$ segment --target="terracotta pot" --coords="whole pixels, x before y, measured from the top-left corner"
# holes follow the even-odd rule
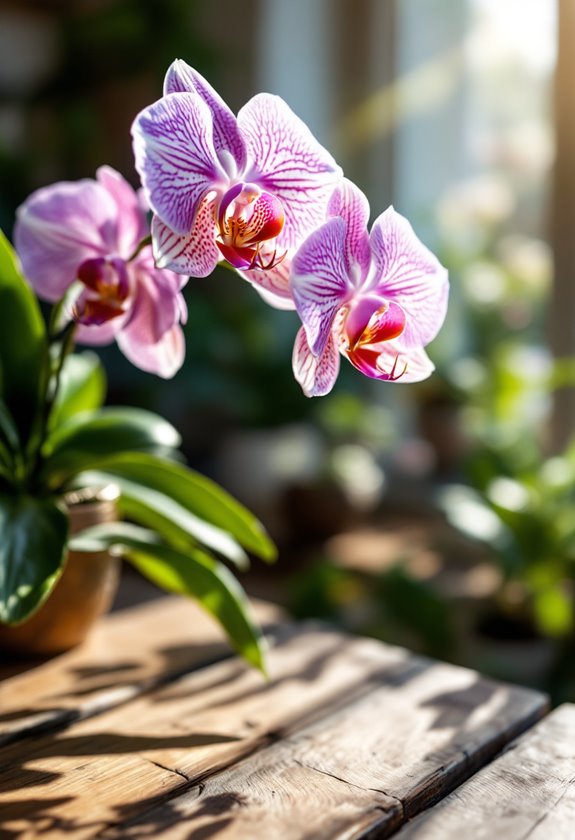
[[[18,626],[0,625],[0,653],[24,655],[32,657],[56,654],[75,646],[83,640],[98,617],[108,610],[116,592],[119,578],[120,559],[112,556],[107,552],[87,553],[70,551],[62,575],[47,600],[31,619]],[[116,486],[110,485],[97,490],[83,490],[68,494],[65,499],[69,513],[71,534],[97,524],[113,521],[117,518],[116,503],[118,492]]]

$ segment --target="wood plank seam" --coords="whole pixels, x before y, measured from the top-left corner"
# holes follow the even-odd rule
[[[428,774],[414,787],[409,790],[409,797],[402,798],[379,787],[360,784],[293,756],[292,763],[309,771],[320,774],[364,793],[375,793],[387,797],[396,806],[393,810],[380,808],[374,801],[369,813],[384,813],[352,836],[364,840],[370,837],[389,837],[410,817],[414,816],[433,803],[440,800],[501,751],[500,746],[507,738],[514,737],[530,728],[546,710],[546,702],[538,700],[529,713],[514,723],[507,723],[505,729],[496,732],[471,753],[461,745],[457,746],[450,762],[439,766],[432,774]],[[273,733],[265,733],[276,737],[259,739],[250,752],[229,763],[227,768],[220,766],[193,779],[188,786],[183,785],[172,791],[163,799],[162,805],[177,811],[178,800],[185,796],[186,803],[200,800],[206,789],[206,783],[215,782],[217,790],[218,778],[226,776],[227,771],[238,772],[245,768],[247,776],[254,759],[274,767],[273,757],[266,761],[265,753],[277,747],[281,750],[290,749],[291,742],[297,744],[314,735],[318,729],[329,728],[331,720],[337,722],[342,710],[330,709],[327,715],[324,710],[317,720],[302,726],[301,719],[291,733],[287,727]],[[117,837],[140,822],[143,815],[139,815],[115,825],[102,837]],[[377,685],[376,681],[355,702],[368,698]],[[159,804],[145,810],[146,815],[153,815]],[[348,701],[343,704],[344,710],[350,705]]]
[[[556,709],[502,750],[498,757],[472,776],[462,785],[434,807],[422,812],[404,826],[398,834],[398,840],[454,840],[466,832],[468,836],[486,838],[503,836],[507,840],[571,840],[575,820],[575,704],[564,704]]]
[[[492,738],[487,741],[472,754],[464,746],[460,746],[460,753],[465,760],[456,765],[454,760],[452,774],[452,783],[438,791],[437,796],[430,795],[430,790],[434,790],[433,779],[445,773],[446,767],[440,767],[432,774],[421,780],[419,785],[420,793],[415,792],[410,802],[404,805],[405,819],[410,819],[425,809],[431,807],[451,793],[478,771],[498,758],[510,745],[502,740],[502,735],[495,733]],[[511,742],[535,726],[549,711],[549,698],[545,697],[546,703],[539,708],[533,709],[532,713],[514,724],[507,730],[506,735]]]
[[[515,734],[541,715],[545,704],[538,693],[489,681],[470,671],[425,659],[374,641],[332,632],[316,623],[282,626],[270,655],[271,681],[264,685],[252,671],[229,660],[205,669],[186,669],[179,686],[176,679],[125,706],[76,725],[70,734],[32,739],[5,749],[2,754],[10,825],[29,825],[30,809],[19,800],[17,778],[36,786],[35,814],[41,817],[44,800],[51,819],[65,820],[77,836],[128,837],[129,828],[160,832],[165,817],[178,833],[202,825],[218,804],[241,809],[232,828],[240,829],[256,814],[257,838],[277,836],[265,831],[270,813],[263,811],[246,780],[253,779],[258,793],[276,798],[275,822],[283,814],[289,820],[291,795],[300,789],[321,805],[322,797],[334,805],[335,812],[324,817],[339,826],[352,819],[344,833],[314,835],[352,838],[389,835],[405,818],[406,813],[423,807],[439,792],[439,799],[496,752]],[[56,796],[68,798],[61,807],[50,806]],[[234,800],[236,784],[243,793]]]

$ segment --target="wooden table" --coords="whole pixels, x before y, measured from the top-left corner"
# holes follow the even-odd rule
[[[257,839],[387,837],[394,834],[401,840],[459,838],[558,840],[575,836],[575,707],[565,706],[537,723],[546,713],[546,698],[537,692],[492,682],[469,670],[435,662],[372,640],[349,637],[315,623],[289,624],[276,608],[260,603],[256,609],[269,637],[271,681],[266,682],[226,650],[215,627],[190,601],[166,598],[108,616],[85,646],[18,675],[0,666],[0,793],[0,838],[235,838]]]

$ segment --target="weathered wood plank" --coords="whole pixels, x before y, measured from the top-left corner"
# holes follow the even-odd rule
[[[158,684],[232,653],[220,630],[213,620],[191,600],[173,597],[163,597],[148,604],[114,613],[102,620],[85,643],[72,651],[49,660],[16,676],[2,676],[10,673],[10,666],[0,666],[0,747],[33,732],[62,726],[75,720],[88,717],[125,702]],[[285,619],[284,613],[272,604],[254,601],[255,616],[262,626],[274,625]]]
[[[342,707],[383,680],[400,683],[418,669],[406,651],[309,627],[286,627],[276,647],[270,651],[270,682],[266,684],[261,676],[235,658],[196,671],[96,717],[76,723],[66,731],[24,739],[0,749],[0,819],[3,829],[23,838],[35,838],[40,826],[49,825],[75,838],[89,837],[113,822],[128,819],[157,803],[159,797],[176,794],[190,779],[201,778],[227,766],[325,713],[325,709]]]
[[[301,625],[288,631],[270,655],[272,679],[268,685],[236,660],[218,663],[90,720],[84,721],[57,735],[37,737],[3,748],[0,776],[0,811],[6,829],[23,838],[36,837],[40,826],[50,825],[76,839],[102,833],[117,837],[142,836],[191,837],[216,832],[223,838],[355,837],[377,832],[379,837],[396,829],[403,820],[453,788],[544,712],[545,699],[537,693],[486,681],[471,671],[426,660],[395,648]],[[29,797],[21,795],[27,785]]]
[[[189,789],[141,815],[137,820],[115,826],[102,835],[108,838],[151,836],[175,839],[216,835],[220,840],[264,839],[281,836],[282,840],[390,836],[407,817],[444,795],[497,752],[506,741],[532,723],[544,712],[545,704],[540,694],[490,682],[466,670],[429,662],[424,667],[400,674],[397,680],[389,679],[372,692],[224,771],[190,785]]]
[[[457,840],[464,835],[475,840],[491,840],[498,837],[513,840],[571,840],[575,833],[575,706],[570,704],[560,707],[515,742],[511,744],[503,754],[430,810],[421,814],[396,835],[397,840]]]

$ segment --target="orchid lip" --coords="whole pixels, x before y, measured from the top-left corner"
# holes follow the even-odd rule
[[[112,257],[108,258],[98,257],[85,260],[80,266],[77,273],[78,279],[86,289],[72,309],[75,320],[85,325],[101,325],[125,313],[125,305],[130,293],[130,281],[124,260]]]
[[[386,301],[374,296],[365,295],[349,303],[343,326],[343,330],[350,350],[360,347],[370,346],[396,338],[404,331],[406,323],[406,315],[402,308],[393,301]]]
[[[217,219],[218,233],[216,243],[221,253],[235,268],[250,269],[258,268],[266,270],[276,265],[285,257],[285,253],[278,258],[272,242],[282,231],[285,219],[283,207],[280,201],[273,194],[263,191],[256,184],[240,182],[232,186],[223,197],[220,202]],[[264,253],[263,244],[269,244],[270,252]]]

